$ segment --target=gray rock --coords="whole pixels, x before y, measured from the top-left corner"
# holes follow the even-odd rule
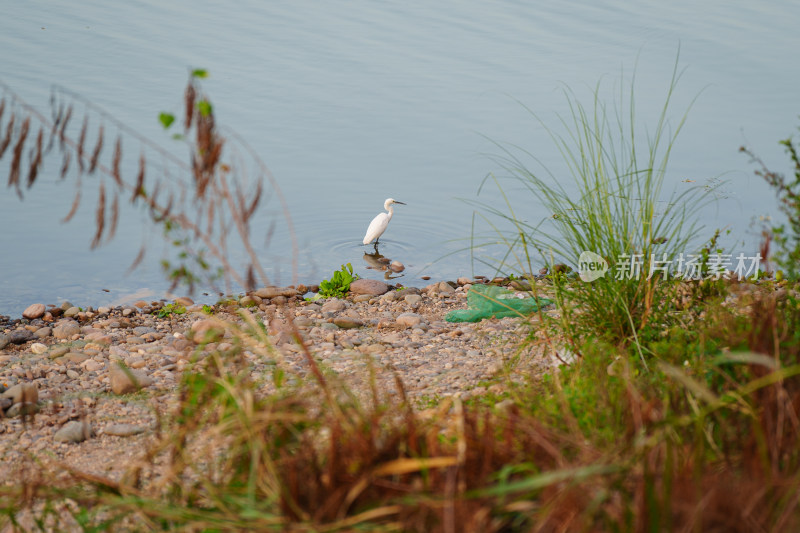
[[[103,433],[109,435],[124,437],[140,434],[146,431],[147,427],[126,423],[120,423],[116,424],[110,424],[104,428]]]
[[[69,308],[64,311],[64,316],[67,317],[72,317],[77,315],[81,312],[79,308],[75,306]]]
[[[421,324],[422,323],[422,319],[421,315],[414,313],[409,312],[400,314],[396,319],[396,323],[401,326],[408,328],[412,328]]]
[[[64,355],[69,352],[69,345],[60,345],[56,346],[51,346],[48,357],[51,359],[55,359]]]
[[[136,336],[142,336],[147,334],[148,333],[156,333],[157,331],[155,328],[144,326],[133,327],[133,334]]]
[[[68,362],[75,363],[81,363],[86,360],[90,357],[88,355],[82,352],[76,351],[71,351],[63,355],[64,360]]]
[[[48,326],[45,326],[40,328],[33,333],[34,337],[40,339],[46,338],[52,334],[52,328]]]
[[[342,300],[338,299],[331,299],[325,303],[322,307],[321,311],[324,313],[331,312],[339,312],[343,311],[346,307],[346,303]]]
[[[76,321],[69,319],[63,319],[57,323],[53,330],[53,336],[58,339],[66,339],[70,338],[74,335],[79,334],[81,330],[79,325]]]
[[[438,284],[437,289],[440,294],[449,294],[455,292],[455,289],[447,282],[443,281]]]
[[[381,295],[386,293],[389,289],[389,285],[379,280],[359,279],[351,283],[350,290],[353,293],[358,294]]]
[[[8,337],[11,343],[18,344],[22,344],[34,338],[32,332],[26,329],[22,328],[14,331],[10,333]]]
[[[399,298],[403,298],[408,295],[413,294],[417,294],[418,296],[421,292],[419,288],[413,287],[406,287],[396,292],[395,293],[398,299]]]
[[[143,372],[139,370],[133,370],[116,363],[111,365],[109,373],[109,379],[111,388],[114,393],[120,395],[138,391],[141,388],[146,387],[152,384],[154,380]]]
[[[10,343],[10,340],[6,334],[2,333],[0,333],[0,349],[2,349]]]
[[[92,436],[92,427],[87,421],[71,421],[66,424],[56,432],[53,438],[55,442],[74,443],[78,443],[84,441]]]
[[[116,345],[112,345],[109,349],[110,355],[119,358],[125,358],[129,357],[130,353],[126,350]]]
[[[388,292],[381,296],[381,300],[387,302],[391,302],[397,299],[398,293],[397,291],[388,291]]]
[[[414,306],[418,306],[422,299],[423,298],[419,295],[415,294],[407,294],[404,299],[409,305]]]
[[[107,314],[111,311],[110,307],[104,306],[99,306],[97,310],[98,314],[103,315]]]
[[[22,316],[28,319],[34,319],[39,318],[43,316],[46,310],[46,306],[40,303],[36,303],[29,306],[23,311]]]

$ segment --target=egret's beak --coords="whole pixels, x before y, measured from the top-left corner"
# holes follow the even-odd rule
[[[394,203],[403,205],[407,205],[406,203],[398,201],[395,200]]]

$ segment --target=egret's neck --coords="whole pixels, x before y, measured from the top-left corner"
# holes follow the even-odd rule
[[[390,220],[392,218],[393,214],[393,208],[391,205],[386,208],[388,212],[388,220]]]

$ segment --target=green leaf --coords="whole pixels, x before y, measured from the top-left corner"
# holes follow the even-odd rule
[[[172,125],[175,120],[175,116],[171,113],[161,112],[158,117],[160,122],[165,129],[167,129]]]
[[[172,139],[177,140],[184,140],[185,138],[184,134],[176,133],[172,135]]]
[[[206,100],[202,100],[197,103],[197,107],[200,113],[204,117],[208,117],[212,112],[212,107],[211,103]]]
[[[191,76],[195,78],[207,78],[208,76],[208,71],[205,69],[195,69],[191,72]]]

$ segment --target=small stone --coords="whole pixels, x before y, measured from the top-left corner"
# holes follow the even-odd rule
[[[67,353],[62,358],[67,362],[78,364],[90,358],[86,353],[72,351]]]
[[[126,361],[126,363],[129,367],[134,369],[138,369],[142,368],[146,366],[146,361],[141,357],[133,357]]]
[[[10,333],[8,337],[11,343],[18,344],[23,344],[33,338],[33,334],[28,330],[23,328],[14,331]]]
[[[386,347],[383,344],[377,343],[375,344],[371,344],[364,347],[365,354],[366,353],[372,354],[383,353],[386,351]]]
[[[38,339],[42,339],[52,335],[52,328],[48,326],[47,326],[37,329],[33,334],[33,336]]]
[[[129,357],[130,353],[126,350],[116,345],[112,345],[109,349],[109,354],[115,358],[119,359],[123,359]]]
[[[397,291],[388,291],[388,292],[381,296],[381,300],[387,302],[391,302],[397,299]]]
[[[192,324],[190,334],[186,336],[197,343],[212,341],[221,337],[222,335],[221,327],[217,321],[209,319],[201,319],[196,321]]]
[[[79,308],[75,306],[73,306],[64,311],[64,316],[67,317],[73,317],[77,315],[81,312]]]
[[[396,323],[401,326],[408,328],[412,328],[421,324],[422,323],[422,319],[421,315],[414,313],[409,312],[400,314],[396,319]]]
[[[62,311],[66,311],[66,310],[71,308],[74,307],[72,303],[68,301],[66,301],[61,304],[60,308]]]
[[[63,319],[58,322],[53,330],[53,336],[58,339],[67,339],[72,337],[72,336],[80,333],[80,326],[76,321],[69,319]]]
[[[457,279],[457,283],[460,287],[461,286],[467,285],[472,283],[472,279],[465,277],[460,277]]]
[[[92,360],[94,359],[89,359],[83,363],[83,368],[88,372],[96,372],[104,368],[104,364],[98,361]]]
[[[133,328],[133,334],[136,336],[142,336],[147,334],[148,333],[154,333],[157,331],[155,328],[143,326],[141,326]]]
[[[396,261],[392,261],[389,267],[393,272],[401,272],[405,270],[405,266],[400,262],[395,260]]]
[[[16,403],[11,406],[5,413],[6,417],[12,418],[23,415],[30,415],[35,414],[39,412],[39,408],[38,404],[34,403]]]
[[[194,305],[194,301],[191,298],[183,296],[185,297],[179,297],[174,300],[175,304],[187,307]]]
[[[366,302],[370,300],[374,297],[373,295],[365,294],[360,294],[353,297],[353,302],[358,303]]]
[[[334,319],[333,323],[339,327],[343,329],[349,329],[358,328],[363,326],[363,322],[360,320],[352,317],[344,316],[339,316]]]
[[[356,294],[360,294],[381,295],[386,293],[389,289],[389,285],[379,280],[363,279],[359,279],[352,282],[350,286],[350,291]]]
[[[105,315],[109,313],[110,313],[111,310],[110,307],[104,306],[100,306],[99,308],[98,306],[97,313],[100,315]]]
[[[2,349],[10,343],[10,340],[6,334],[2,333],[0,333],[0,349]]]
[[[89,344],[95,345],[91,348],[98,350],[102,348],[102,345],[110,345],[112,341],[111,337],[101,332],[94,332],[85,336],[86,341],[93,341]],[[89,346],[87,344],[87,349]]]
[[[79,421],[75,420],[67,423],[60,429],[56,432],[53,438],[56,442],[77,443],[84,441],[92,436],[92,426],[86,421]]]
[[[455,290],[448,282],[443,281],[438,284],[437,289],[440,294],[450,294],[456,291]]]
[[[154,380],[139,370],[134,370],[121,366],[119,363],[111,364],[109,375],[110,385],[113,392],[119,395],[135,392],[141,388],[146,387],[152,384]]]
[[[39,355],[44,353],[48,350],[47,346],[41,343],[33,343],[30,348],[32,353]]]
[[[43,316],[46,310],[46,306],[40,303],[36,303],[29,306],[23,311],[22,316],[27,319],[35,319],[39,318]]]
[[[110,424],[104,428],[103,433],[107,435],[126,437],[136,435],[145,432],[147,428],[143,426],[126,423],[118,423],[116,424]]]
[[[127,308],[123,309],[122,314],[125,317],[127,317],[131,315],[135,311],[131,308],[129,307],[125,307]]]
[[[346,307],[346,303],[342,300],[336,299],[331,299],[324,304],[321,309],[324,314],[329,312],[334,313],[343,311]]]
[[[3,392],[1,397],[11,399],[13,404],[22,403],[30,403],[34,404],[38,402],[38,389],[35,385],[27,383],[22,383],[13,386]]]
[[[262,288],[255,291],[255,295],[263,299],[270,299],[281,295],[281,291],[279,288],[272,286],[268,287]]]
[[[64,355],[69,352],[69,345],[58,345],[50,347],[50,352],[48,356],[51,359],[55,359]]]
[[[422,299],[423,298],[419,295],[415,294],[407,294],[404,299],[409,305],[414,306],[418,306]]]
[[[133,305],[137,308],[141,309],[147,307],[148,305],[148,303],[147,302],[143,300],[135,301]]]

